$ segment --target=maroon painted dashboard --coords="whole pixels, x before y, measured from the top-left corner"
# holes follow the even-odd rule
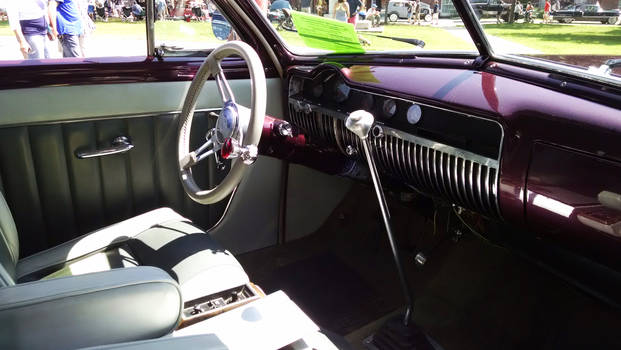
[[[481,118],[500,125],[502,130],[497,182],[497,192],[485,192],[485,176],[493,173],[494,157],[476,158],[485,152],[476,152],[476,148],[453,150],[431,133],[421,136],[414,130],[411,135],[387,120],[384,124],[390,134],[375,140],[376,154],[385,171],[408,181],[416,189],[443,197],[490,216],[495,216],[476,200],[481,194],[496,196],[500,219],[526,229],[544,238],[551,239],[618,270],[621,266],[618,252],[621,247],[621,209],[600,203],[598,196],[602,191],[614,195],[621,193],[621,113],[618,109],[497,74],[504,66],[490,62],[484,71],[427,67],[403,67],[376,65],[321,65],[313,70],[306,67],[289,69],[289,77],[299,77],[312,81],[331,69],[339,72],[344,82],[351,90],[419,105],[424,117],[440,118],[442,110],[446,123],[452,123],[449,115]],[[349,140],[355,147],[355,140],[349,139],[337,118],[340,112],[347,112],[345,107],[331,107],[312,98],[289,96],[290,119],[318,138],[344,144]],[[463,139],[463,145],[477,144],[476,130]],[[485,124],[476,124],[482,139],[489,138]],[[317,112],[309,119],[304,119],[310,110]]]

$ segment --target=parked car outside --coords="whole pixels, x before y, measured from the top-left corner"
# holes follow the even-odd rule
[[[509,3],[505,3],[500,0],[470,0],[471,5],[477,18],[496,16],[499,10],[505,12],[509,9],[511,5]]]
[[[400,19],[408,19],[409,17],[410,1],[402,0],[393,0],[388,3],[387,11],[388,19],[392,22],[396,22]],[[421,6],[420,18],[428,22],[432,20],[430,5],[421,1],[418,6]]]
[[[597,21],[603,24],[614,24],[618,21],[620,14],[620,9],[604,10],[596,4],[583,4],[581,5],[571,5],[561,10],[551,12],[552,18],[560,23],[570,23],[574,21]]]

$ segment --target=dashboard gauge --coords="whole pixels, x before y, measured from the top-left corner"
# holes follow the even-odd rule
[[[416,104],[412,104],[408,109],[407,112],[407,120],[410,124],[414,125],[417,124],[420,120],[422,116],[422,111],[420,106]]]
[[[338,82],[335,86],[335,93],[334,97],[335,101],[339,103],[343,102],[349,98],[350,88],[349,86],[342,82]]]
[[[360,100],[360,108],[365,110],[370,111],[372,110],[374,104],[374,100],[373,95],[369,94],[363,94]]]
[[[320,98],[323,93],[323,84],[319,83],[316,83],[312,88],[312,95],[316,98]]]
[[[382,107],[382,115],[386,118],[391,118],[395,115],[396,111],[396,103],[394,100],[388,99],[383,102]]]
[[[290,80],[289,87],[289,96],[293,96],[301,93],[303,89],[303,84],[304,86],[303,80],[300,78],[294,77]]]

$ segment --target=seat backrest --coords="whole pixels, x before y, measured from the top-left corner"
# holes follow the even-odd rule
[[[15,271],[16,265],[19,258],[19,244],[16,226],[7,203],[4,198],[1,191],[0,193],[0,287],[11,285],[14,285]]]

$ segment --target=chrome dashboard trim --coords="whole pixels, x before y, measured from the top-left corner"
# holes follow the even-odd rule
[[[420,192],[442,196],[455,203],[496,216],[501,217],[498,200],[499,160],[487,157],[462,149],[405,132],[376,121],[376,123],[382,130],[381,136],[372,138],[372,149],[379,166],[389,173],[404,180],[410,186]],[[308,131],[311,139],[315,136],[333,144],[346,155],[344,149],[351,146],[359,152],[347,155],[356,157],[360,154],[361,146],[354,136],[343,126],[348,114],[340,110],[333,110],[299,97],[288,97],[292,121]],[[501,134],[501,150],[504,132],[499,122],[490,120],[500,126]],[[332,118],[332,123],[326,123],[323,118]],[[324,130],[331,125],[331,130]]]

